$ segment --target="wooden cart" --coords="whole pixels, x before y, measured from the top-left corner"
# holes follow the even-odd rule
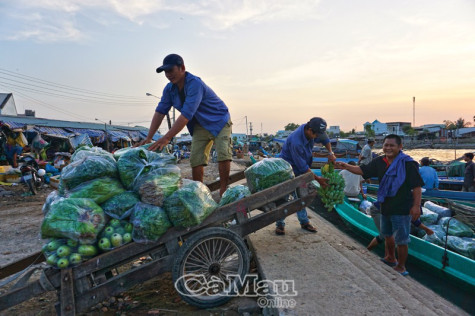
[[[199,225],[186,229],[171,228],[156,242],[145,244],[131,243],[90,259],[77,266],[61,270],[50,267],[42,270],[40,279],[15,286],[6,293],[0,296],[0,311],[1,311],[48,291],[58,291],[57,313],[61,315],[73,315],[86,311],[91,307],[138,284],[142,283],[162,273],[171,271],[176,288],[185,302],[201,308],[210,308],[223,304],[231,298],[220,293],[239,290],[240,284],[237,275],[244,279],[249,270],[251,256],[243,237],[298,211],[310,204],[317,195],[315,188],[312,184],[313,175],[308,173],[252,195],[241,200],[217,209]],[[197,292],[193,289],[199,283],[191,281],[187,276],[196,274],[205,275],[208,281],[210,277],[219,278],[221,282],[214,294]],[[144,256],[149,256],[152,260],[134,268],[131,263]],[[235,182],[244,178],[244,171],[231,175],[230,183]],[[218,182],[207,185],[212,191],[220,187]]]

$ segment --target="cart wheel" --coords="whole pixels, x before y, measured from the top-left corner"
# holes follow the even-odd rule
[[[214,227],[201,230],[187,239],[176,255],[173,267],[172,274],[176,289],[184,301],[199,308],[212,308],[223,304],[231,299],[233,294],[240,290],[242,284],[237,277],[238,275],[243,280],[248,272],[250,264],[250,253],[241,237],[228,229],[220,227]]]

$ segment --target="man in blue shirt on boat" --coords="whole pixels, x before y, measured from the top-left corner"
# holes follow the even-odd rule
[[[299,127],[287,137],[279,157],[283,159],[291,164],[295,177],[308,172],[313,174],[311,167],[313,160],[313,148],[315,143],[321,143],[325,146],[329,153],[328,160],[335,163],[336,158],[332,150],[331,144],[326,132],[327,124],[325,120],[319,117],[314,117],[304,125]],[[317,231],[315,227],[311,225],[308,218],[306,209],[304,208],[296,213],[302,229],[315,233]],[[283,219],[276,222],[276,228],[275,233],[278,235],[285,235],[285,221]],[[323,186],[327,186],[327,180],[314,174],[314,178]]]
[[[141,144],[150,143],[154,135],[172,106],[178,110],[181,114],[168,132],[148,148],[152,151],[160,150],[170,142],[172,138],[180,132],[186,125],[192,137],[190,160],[193,180],[203,182],[204,168],[208,163],[212,146],[214,141],[217,151],[217,156],[220,181],[220,196],[225,192],[228,183],[232,153],[231,128],[232,124],[228,108],[222,100],[198,77],[186,71],[182,57],[176,54],[170,54],[164,58],[163,65],[156,69],[157,73],[164,71],[166,78],[170,81],[164,88],[161,99],[156,109],[152,120],[147,138]]]
[[[350,171],[350,172],[361,175],[365,178],[378,177],[380,183],[377,195],[378,199],[374,206],[381,208],[381,231],[385,238],[386,255],[381,260],[392,267],[403,276],[408,275],[405,266],[408,255],[408,244],[410,241],[410,235],[411,221],[415,222],[420,217],[421,211],[421,201],[423,181],[419,173],[418,164],[409,156],[402,152],[402,140],[398,135],[390,134],[385,137],[383,143],[383,148],[384,156],[380,156],[374,159],[367,165],[354,166],[341,162],[337,162],[337,166]],[[395,255],[396,244],[397,248],[398,260]]]
[[[438,189],[439,183],[439,181],[437,173],[435,169],[429,166],[431,160],[427,157],[423,157],[420,162],[421,166],[419,169],[419,172],[424,182],[424,184],[423,188],[429,190]]]

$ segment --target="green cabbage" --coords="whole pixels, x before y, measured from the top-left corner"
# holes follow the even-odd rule
[[[250,192],[254,193],[268,188],[280,183],[284,182],[295,177],[291,166],[288,162],[281,158],[266,158],[254,164],[245,170],[245,175]]]

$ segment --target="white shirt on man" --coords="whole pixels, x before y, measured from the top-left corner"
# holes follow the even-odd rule
[[[360,192],[361,191],[360,184],[365,179],[360,175],[354,174],[350,172],[347,170],[343,170],[339,173],[343,178],[345,182],[344,193],[348,196],[357,196]]]

